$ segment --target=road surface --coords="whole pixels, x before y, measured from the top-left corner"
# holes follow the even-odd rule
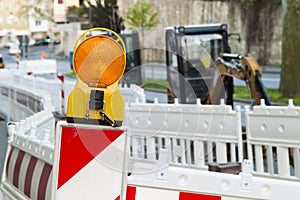
[[[150,65],[142,66],[142,73],[143,77],[147,78],[156,79],[167,79],[166,70],[166,66],[162,64],[156,63],[151,63]],[[274,73],[264,72],[262,78],[263,83],[266,88],[279,88],[280,80],[280,73]],[[245,85],[245,82],[237,79],[234,79],[234,84],[237,85]]]
[[[35,46],[29,47],[28,56],[27,58],[20,57],[20,61],[25,60],[23,59],[32,60],[41,59],[41,52],[45,51],[46,53],[46,58],[49,59],[56,59],[57,67],[57,71],[63,74],[65,74],[72,71],[70,66],[69,59],[65,57],[58,56],[53,54],[54,50],[49,46],[44,45],[46,46]],[[16,59],[15,55],[10,55],[8,52],[8,48],[0,48],[0,53],[2,56],[5,64],[7,68],[16,68]]]

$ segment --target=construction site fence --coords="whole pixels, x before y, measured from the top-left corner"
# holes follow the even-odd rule
[[[197,193],[210,194],[214,192],[217,196],[250,199],[282,199],[284,194],[290,193],[291,199],[297,199],[300,195],[300,181],[299,172],[300,160],[299,156],[300,140],[299,131],[300,109],[290,100],[288,106],[266,106],[262,100],[261,106],[246,107],[246,132],[242,132],[241,121],[241,112],[238,106],[235,110],[221,101],[221,105],[201,105],[200,101],[192,105],[180,104],[176,100],[174,104],[161,104],[156,101],[152,104],[146,103],[141,89],[132,85],[132,88],[122,89],[127,102],[125,107],[124,126],[128,126],[128,135],[130,143],[128,154],[128,166],[130,174],[126,183],[130,186],[159,190],[172,191],[176,190]],[[0,99],[5,105],[0,108],[1,113],[7,113],[7,119],[15,119],[7,128],[10,134],[8,156],[11,154],[10,165],[20,165],[21,171],[25,165],[16,161],[20,153],[28,159],[37,159],[39,163],[39,170],[45,169],[52,170],[54,150],[55,121],[52,112],[62,104],[53,101],[54,93],[59,100],[61,87],[58,82],[53,84],[47,81],[38,80],[33,84],[31,78],[7,75],[0,83],[1,92]],[[24,177],[19,176],[19,180],[14,179],[14,171],[4,171],[2,180],[1,189],[2,199],[28,199],[24,184]],[[216,172],[208,172],[209,163],[241,163],[246,160],[247,166],[239,175],[225,174],[221,175]],[[204,185],[209,178],[216,184]],[[38,194],[31,190],[31,199]],[[51,184],[51,172],[48,184]]]

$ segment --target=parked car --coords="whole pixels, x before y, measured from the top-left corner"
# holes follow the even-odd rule
[[[0,53],[0,68],[4,68],[5,66],[2,55]]]
[[[9,54],[13,55],[17,53],[21,53],[21,51],[18,45],[14,44],[10,46],[9,50]]]
[[[45,37],[47,38],[37,40],[35,43],[36,46],[45,45],[49,45],[51,41],[49,36]]]
[[[62,42],[58,39],[57,39],[53,41],[47,36],[45,39],[40,39],[36,41],[34,45],[36,46],[45,45],[49,45],[51,42],[55,45],[57,45],[61,43]]]
[[[53,44],[56,45],[60,44],[62,42],[58,39],[56,40],[54,40]]]
[[[30,39],[28,43],[28,46],[34,46],[36,42],[34,39]]]

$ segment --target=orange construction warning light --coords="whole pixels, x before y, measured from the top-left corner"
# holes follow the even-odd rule
[[[78,77],[89,86],[99,88],[105,88],[110,85],[117,81],[123,74],[125,67],[125,57],[121,46],[117,43],[111,38],[103,35],[97,36],[92,36],[83,41],[77,48],[74,54],[73,66]]]
[[[83,35],[85,38],[80,37],[81,40],[77,40],[73,56],[73,64],[75,72],[80,79],[84,82],[90,87],[101,88],[105,88],[120,79],[124,72],[126,63],[125,49],[122,40],[117,37],[117,39],[101,34],[97,35],[97,32],[100,33],[111,31],[103,28],[99,28],[97,29],[91,29],[89,33]],[[93,35],[93,31],[96,32],[96,35]]]
[[[41,53],[41,58],[44,59],[46,58],[46,53],[47,52],[43,51]]]
[[[77,82],[68,99],[67,122],[74,123],[83,123],[115,126],[119,126],[122,124],[124,112],[124,102],[118,87],[118,84],[125,70],[126,62],[126,51],[124,43],[119,35],[109,29],[101,28],[93,28],[81,34],[75,43],[74,47],[72,63],[75,72],[78,78]]]

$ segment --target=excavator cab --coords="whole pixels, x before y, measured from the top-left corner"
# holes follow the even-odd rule
[[[176,26],[166,30],[166,47],[167,75],[169,87],[168,90],[168,103],[174,102],[174,98],[178,98],[180,103],[195,103],[197,99],[200,99],[202,104],[220,104],[220,99],[224,99],[227,105],[233,106],[233,95],[234,91],[233,78],[236,78],[245,81],[253,100],[253,105],[259,105],[261,99],[265,99],[266,105],[271,105],[271,101],[264,87],[261,79],[262,75],[259,65],[255,59],[248,55],[231,54],[228,39],[227,24],[211,24],[213,25]]]
[[[197,98],[201,99],[201,103],[206,103],[209,95],[209,91],[216,68],[215,61],[222,53],[230,53],[230,48],[228,44],[227,24],[213,24],[211,25],[183,26],[177,26],[166,29],[166,48],[167,52],[166,56],[167,68],[167,77],[169,85],[168,100],[170,104],[177,97],[180,103],[195,103]],[[226,94],[227,104],[232,104],[233,81],[231,77],[227,77],[224,81],[224,85],[229,93],[229,95],[224,93],[219,97],[224,98]]]

